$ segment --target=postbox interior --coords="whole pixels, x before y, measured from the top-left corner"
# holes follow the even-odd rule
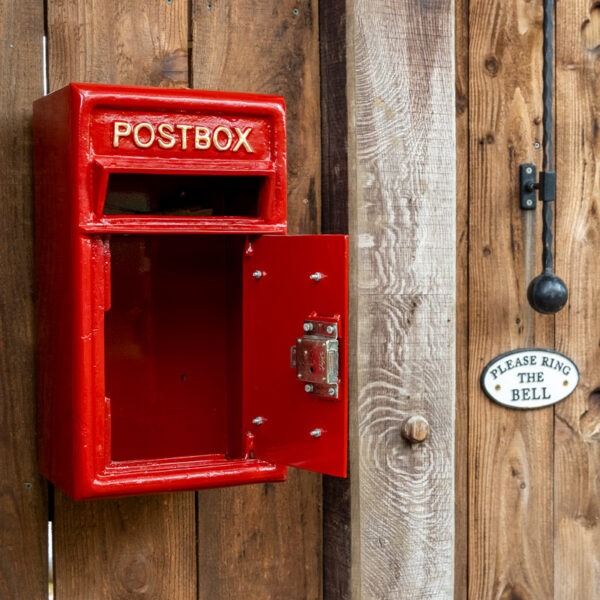
[[[104,215],[139,215],[203,217],[235,216],[242,217],[260,217],[263,199],[268,190],[268,177],[263,176],[173,175],[131,173],[113,173],[109,175],[106,197],[103,209]]]
[[[110,406],[111,461],[124,461],[205,455],[238,458],[242,451],[241,431],[239,427],[241,395],[239,363],[241,350],[241,261],[244,240],[242,236],[196,235],[139,235],[113,234],[109,236],[110,254],[110,308],[105,314],[105,390]]]

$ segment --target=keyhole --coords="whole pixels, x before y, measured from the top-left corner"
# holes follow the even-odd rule
[[[591,9],[589,18],[582,25],[581,32],[582,30],[582,40],[584,45],[589,51],[596,52],[600,52],[600,2],[595,2]]]

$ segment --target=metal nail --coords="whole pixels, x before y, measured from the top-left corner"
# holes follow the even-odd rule
[[[310,433],[311,436],[317,438],[321,437],[322,433],[322,430],[319,428],[312,430]]]

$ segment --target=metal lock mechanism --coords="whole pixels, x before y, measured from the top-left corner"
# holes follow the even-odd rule
[[[291,347],[291,366],[297,370],[297,379],[304,383],[306,392],[320,397],[338,399],[338,393],[339,351],[338,332],[338,324],[334,321],[326,321],[316,317],[305,320],[303,327],[305,333],[303,337],[296,340],[296,345]]]

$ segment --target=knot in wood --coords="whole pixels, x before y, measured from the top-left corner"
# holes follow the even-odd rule
[[[408,441],[412,443],[419,443],[424,441],[428,436],[430,431],[430,427],[426,419],[421,416],[415,415],[408,418],[403,422],[401,430],[402,436]]]

